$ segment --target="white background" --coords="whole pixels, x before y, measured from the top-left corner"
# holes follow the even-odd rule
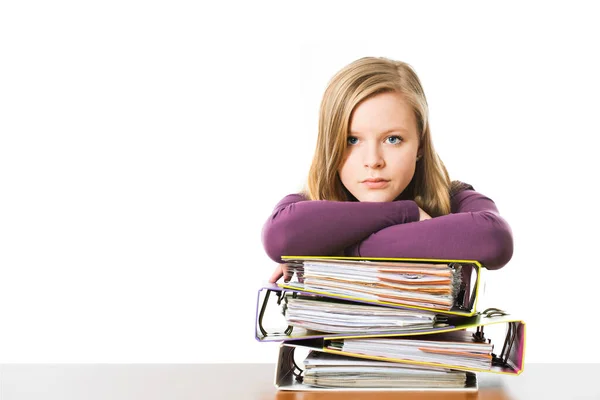
[[[315,145],[319,101],[329,78],[347,63],[364,56],[384,56],[409,62],[420,76],[429,101],[434,144],[453,178],[467,182],[494,200],[514,231],[515,256],[505,268],[489,273],[482,305],[504,308],[527,321],[527,362],[597,362],[600,348],[591,344],[597,322],[599,284],[597,194],[598,94],[600,90],[597,15],[587,4],[446,2],[335,2],[286,4],[279,2],[222,3],[218,6],[182,1],[24,2],[0,5],[0,362],[275,362],[276,345],[256,343],[253,335],[256,292],[275,266],[262,249],[260,230],[278,200],[302,187]]]

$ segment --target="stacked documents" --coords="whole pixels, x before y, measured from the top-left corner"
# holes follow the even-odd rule
[[[493,345],[489,343],[479,343],[474,341],[473,334],[466,331],[454,331],[438,334],[417,336],[386,338],[358,338],[331,340],[327,348],[334,350],[368,356],[391,359],[401,362],[411,361],[477,369],[490,370],[492,363],[492,357]]]
[[[464,388],[467,380],[467,373],[463,371],[457,371],[441,368],[425,368],[417,366],[387,362],[358,359],[349,357],[316,352],[311,352],[304,361],[305,366],[303,383],[319,387],[374,388],[386,387],[395,388]]]
[[[417,329],[430,329],[434,327],[443,325],[444,317],[428,311],[393,308],[378,305],[360,304],[353,302],[313,296],[293,296],[287,293],[285,301],[284,312],[288,325],[315,331],[332,333],[396,332],[409,331]]]
[[[359,298],[399,304],[423,307],[439,310],[450,310],[453,306],[457,294],[460,288],[461,280],[460,264],[436,263],[418,263],[375,261],[337,260],[303,260],[290,263],[290,268],[298,278],[297,284],[307,290],[320,291]]]
[[[496,308],[477,313],[476,307],[480,283],[481,264],[474,260],[374,259],[339,257],[283,257],[286,262],[284,282],[264,288],[257,305],[256,338],[260,341],[282,341],[276,370],[275,383],[280,390],[477,390],[476,372],[491,372],[516,375],[522,372],[525,341],[525,323]],[[264,323],[270,293],[275,296],[281,322],[272,329]]]

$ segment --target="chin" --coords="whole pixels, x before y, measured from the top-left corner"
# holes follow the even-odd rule
[[[393,201],[393,198],[389,198],[391,197],[386,195],[380,194],[369,194],[358,197],[359,202],[389,202]]]

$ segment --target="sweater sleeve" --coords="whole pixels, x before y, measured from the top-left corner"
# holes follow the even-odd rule
[[[351,202],[318,200],[314,201],[306,200],[301,194],[293,194],[287,196],[278,203],[273,212],[264,225],[262,231],[262,242],[268,256],[276,262],[282,263],[281,256],[285,255],[322,256],[342,255],[345,248],[362,240],[373,233],[392,226],[419,220],[419,210],[417,204],[411,200],[399,200],[391,202]]]
[[[513,241],[511,228],[500,215],[494,202],[489,198],[473,190],[463,190],[452,197],[452,213],[427,220],[388,227],[374,233],[362,241],[346,249],[346,255],[368,257],[436,258],[451,259],[470,259],[479,261],[488,269],[499,269],[508,263],[513,253]]]

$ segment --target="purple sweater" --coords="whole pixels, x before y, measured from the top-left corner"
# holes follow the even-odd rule
[[[419,208],[413,200],[398,200],[390,202],[311,201],[299,194],[292,194],[285,197],[278,203],[262,230],[262,241],[268,257],[281,264],[281,256],[336,256],[461,259],[479,260],[487,269],[500,269],[512,258],[513,242],[511,228],[500,215],[494,202],[489,198],[473,190],[464,189],[451,196],[451,214],[419,222]]]

